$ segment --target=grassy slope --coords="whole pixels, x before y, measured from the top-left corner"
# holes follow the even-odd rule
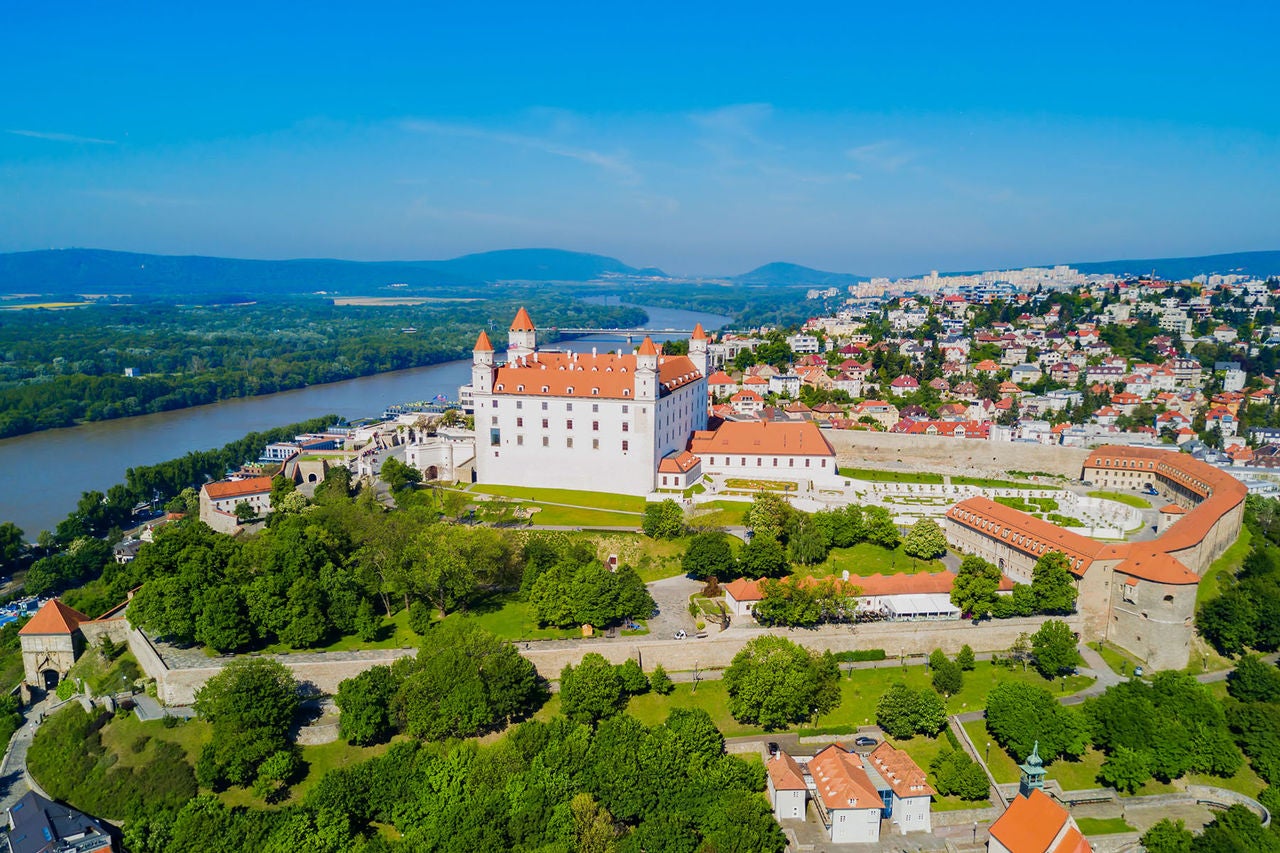
[[[1136,495],[1113,491],[1097,490],[1087,492],[1088,497],[1098,498],[1116,501],[1140,509],[1148,509],[1152,506],[1150,502]]]
[[[1241,528],[1240,536],[1218,559],[1213,562],[1202,577],[1197,592],[1197,607],[1220,593],[1221,579],[1224,573],[1232,577],[1238,570],[1249,553],[1251,545],[1251,532],[1247,526]]]

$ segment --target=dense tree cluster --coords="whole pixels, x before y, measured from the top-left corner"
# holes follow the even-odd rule
[[[764,579],[760,586],[764,597],[754,607],[752,613],[757,622],[767,626],[778,625],[797,627],[810,627],[821,623],[843,621],[850,619],[856,610],[858,589],[830,577],[819,580],[808,578],[793,577],[780,580]]]
[[[767,635],[750,640],[736,656],[724,674],[724,684],[729,697],[729,710],[736,720],[774,730],[824,714],[838,706],[841,701],[838,664],[830,652],[819,655],[782,637]]]
[[[1041,687],[1014,681],[1000,681],[988,693],[986,711],[986,726],[993,739],[1019,760],[1025,759],[1038,742],[1041,756],[1047,764],[1061,757],[1073,757],[1081,755],[1089,743],[1087,720],[1074,708],[1061,705],[1053,694]]]
[[[899,536],[891,514],[885,508],[851,505],[842,509],[826,510],[808,514],[796,510],[784,499],[775,494],[764,492],[756,495],[744,521],[753,534],[740,551],[735,566],[725,561],[722,554],[704,557],[701,552],[709,547],[709,539],[698,543],[699,551],[691,566],[702,570],[705,564],[735,568],[744,576],[752,578],[778,578],[787,574],[792,563],[814,565],[824,561],[833,547],[849,547],[866,541],[891,550],[899,545]]]
[[[909,530],[902,541],[904,553],[908,556],[924,560],[930,560],[944,555],[948,549],[945,534],[936,521],[928,518],[920,518]]]
[[[1271,525],[1254,524],[1250,551],[1235,577],[1223,576],[1221,594],[1203,603],[1199,608],[1196,619],[1197,630],[1223,655],[1236,655],[1248,649],[1268,652],[1280,649],[1280,548],[1271,537],[1280,538],[1280,528],[1273,534]],[[1273,514],[1275,501],[1258,501],[1250,496],[1250,508],[1265,508],[1267,519]],[[1251,512],[1245,518],[1252,521]]]
[[[1069,570],[1066,557],[1059,552],[1051,551],[1041,556],[1034,565],[1031,584],[1015,584],[1010,594],[999,594],[1002,574],[998,567],[976,555],[966,555],[962,560],[951,594],[951,603],[972,618],[1028,616],[1039,613],[1050,614],[1069,614],[1074,612],[1077,593],[1075,581]]]
[[[263,782],[284,783],[297,767],[297,748],[289,741],[289,731],[298,707],[298,686],[290,670],[279,662],[264,658],[237,658],[197,691],[194,706],[198,717],[212,724],[213,738],[203,747],[196,765],[196,777],[202,785],[217,790],[229,785],[246,786],[257,781],[264,766]]]
[[[935,736],[946,727],[946,714],[944,702],[938,693],[927,688],[916,690],[902,682],[895,682],[881,695],[876,707],[876,722],[887,734],[896,739],[908,739],[918,734],[930,737]]]
[[[1280,670],[1253,655],[1246,655],[1239,660],[1235,669],[1228,677],[1228,690],[1231,698],[1226,705],[1226,719],[1237,740],[1256,772],[1272,786],[1280,784]]]
[[[559,687],[562,714],[576,722],[593,724],[622,712],[629,697],[646,692],[651,686],[636,660],[630,659],[619,665],[612,665],[599,653],[587,653],[577,665],[566,665],[561,674]]]
[[[642,528],[644,533],[652,538],[659,539],[672,539],[680,537],[685,531],[686,527],[683,508],[674,500],[669,498],[656,503],[648,503],[643,514]]]
[[[516,303],[483,301],[417,306],[339,306],[311,299],[284,299],[229,306],[93,305],[72,311],[15,311],[0,318],[0,438],[92,421],[180,409],[231,398],[271,393],[469,356],[476,332],[494,320],[506,323],[519,307]],[[643,320],[643,312],[632,307],[591,305],[564,299],[563,294],[553,297],[531,295],[528,306],[545,326],[630,326]],[[137,368],[142,377],[124,377],[125,367]],[[401,330],[411,327],[431,333],[406,334]]]
[[[597,559],[593,550],[584,544],[547,537],[533,539],[525,545],[522,590],[540,624],[567,627],[589,624],[598,627],[612,626],[629,619],[643,619],[652,616],[656,606],[643,581],[631,566],[624,564],[611,571]]]
[[[937,792],[945,796],[953,795],[965,800],[973,801],[987,799],[989,792],[989,781],[983,768],[962,750],[943,747],[931,762],[930,767]]]
[[[728,535],[719,531],[702,531],[691,536],[682,560],[682,571],[693,579],[704,580],[713,577],[722,579],[732,577],[736,572],[736,561],[730,543]]]

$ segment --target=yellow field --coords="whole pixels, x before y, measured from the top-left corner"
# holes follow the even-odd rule
[[[0,305],[0,309],[16,311],[20,310],[41,309],[57,310],[82,307],[92,304],[88,302],[45,302],[41,303],[27,303],[15,305]]]
[[[387,306],[413,306],[432,303],[467,302],[478,301],[474,298],[422,297],[335,297],[332,302],[336,306],[362,306],[366,307]]]

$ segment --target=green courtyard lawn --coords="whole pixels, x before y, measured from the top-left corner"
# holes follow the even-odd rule
[[[1217,559],[1213,562],[1202,577],[1197,590],[1197,607],[1219,595],[1222,575],[1232,576],[1237,572],[1250,552],[1251,542],[1251,532],[1247,526],[1242,526],[1237,540]]]
[[[874,482],[928,484],[940,485],[944,482],[943,475],[934,473],[923,473],[874,469],[870,468],[842,467],[837,470],[840,476]]]
[[[1090,497],[1112,500],[1140,509],[1151,509],[1151,503],[1143,498],[1133,494],[1114,491],[1102,490],[1094,490],[1086,493]]]
[[[559,504],[584,508],[642,515],[647,503],[643,497],[602,492],[494,485],[477,485],[470,486],[469,492],[509,498],[522,502]]]
[[[525,507],[536,511],[532,513],[529,520],[533,526],[564,526],[588,528],[595,527],[625,527],[639,530],[642,522],[642,516],[634,514],[543,504],[521,504]]]
[[[511,641],[581,638],[581,629],[562,629],[551,627],[539,627],[532,613],[531,605],[514,592],[494,593],[483,599],[466,612],[454,612],[445,617],[445,621],[454,620],[471,620],[496,636]]]
[[[112,719],[101,731],[103,745],[115,755],[118,763],[126,767],[143,767],[154,761],[155,753],[153,743],[162,742],[173,743],[182,749],[189,763],[194,765],[202,748],[212,737],[212,728],[208,723],[198,720],[179,721],[176,725],[167,728],[161,720],[141,722],[133,712]],[[150,741],[142,751],[134,752],[131,747],[138,739],[144,737]]]
[[[698,513],[689,520],[692,527],[699,528],[708,528],[742,526],[745,522],[745,515],[751,506],[751,502],[722,500],[709,502],[698,505]]]
[[[289,796],[280,803],[271,804],[258,797],[248,787],[231,787],[219,793],[218,798],[226,805],[232,807],[240,806],[259,809],[271,809],[300,804],[305,796],[329,770],[347,767],[384,754],[392,743],[405,736],[398,736],[390,742],[366,747],[350,745],[343,739],[324,744],[299,746],[305,772],[304,777],[290,787]]]
[[[377,640],[367,643],[354,634],[337,638],[325,645],[303,650],[296,650],[285,644],[278,643],[265,646],[259,651],[270,654],[286,654],[294,652],[314,652],[345,651],[365,649],[386,649],[412,647],[418,646],[421,638],[408,627],[408,611],[402,608],[389,618],[383,617],[381,629]],[[206,655],[217,656],[216,652],[205,648]]]
[[[1080,832],[1087,836],[1092,836],[1136,832],[1136,828],[1130,825],[1122,818],[1095,818],[1081,817],[1076,820]]]
[[[849,571],[851,575],[893,574],[942,571],[945,567],[939,559],[926,561],[907,556],[900,545],[892,550],[870,543],[863,542],[849,548],[833,548],[823,563],[810,567],[795,567],[796,573],[824,577],[830,575],[840,576],[843,571]]]

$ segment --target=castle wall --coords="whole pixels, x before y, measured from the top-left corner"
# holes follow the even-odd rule
[[[1105,635],[1107,640],[1135,654],[1152,669],[1182,669],[1189,663],[1196,600],[1197,586],[1193,584],[1179,585],[1161,584],[1130,577],[1117,573],[1110,595],[1110,621]]]

